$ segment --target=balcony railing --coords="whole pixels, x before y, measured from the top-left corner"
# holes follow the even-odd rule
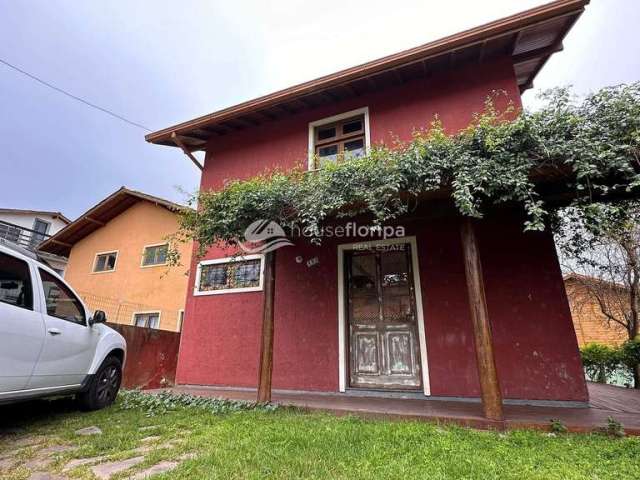
[[[47,234],[24,227],[0,220],[0,239],[16,244],[24,248],[34,251],[38,245],[51,236]]]

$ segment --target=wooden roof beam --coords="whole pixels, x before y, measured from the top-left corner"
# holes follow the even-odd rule
[[[196,167],[203,171],[203,166],[185,145],[177,134],[174,131],[171,135],[173,142],[179,147],[180,147],[183,152],[196,166]]]
[[[517,55],[513,56],[513,61],[514,65],[515,65],[539,58],[546,57],[563,50],[563,46],[561,42],[560,44],[541,48],[533,50]]]
[[[95,224],[100,226],[104,226],[105,224],[104,222],[97,220],[89,216],[84,216],[83,218],[88,221]]]

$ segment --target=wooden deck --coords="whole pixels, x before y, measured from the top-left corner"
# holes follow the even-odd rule
[[[273,402],[282,405],[331,412],[337,414],[353,414],[369,418],[406,419],[452,423],[479,428],[533,428],[547,430],[551,419],[559,419],[573,432],[589,432],[606,425],[607,418],[611,416],[623,424],[625,431],[630,435],[640,435],[640,391],[605,385],[589,383],[590,405],[583,408],[551,406],[504,405],[505,420],[504,424],[490,421],[483,417],[481,404],[477,401],[454,401],[408,398],[395,398],[307,392],[289,392],[273,390]],[[184,385],[173,387],[171,391],[210,397],[255,401],[257,391],[249,389],[233,389],[217,387]]]

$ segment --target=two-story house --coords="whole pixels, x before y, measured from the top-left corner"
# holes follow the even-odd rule
[[[178,212],[185,207],[164,199],[122,187],[81,215],[74,221],[41,244],[38,251],[69,257],[65,278],[83,298],[89,308],[104,310],[109,322],[132,325],[149,328],[180,331],[182,326],[187,283],[186,267],[169,265],[168,256],[170,236],[178,230]],[[178,247],[185,262],[190,261],[191,245],[180,244]]]
[[[60,212],[52,211],[0,208],[0,241],[11,242],[29,250],[35,250],[42,242],[72,222]],[[63,276],[66,266],[66,258],[59,256],[43,253],[40,257],[49,264],[54,270]]]
[[[588,394],[553,238],[550,232],[524,233],[520,215],[505,208],[477,223],[475,237],[461,235],[462,217],[444,214],[403,219],[404,237],[368,242],[365,250],[356,249],[357,238],[326,238],[319,247],[302,241],[278,250],[273,267],[277,273],[272,304],[265,289],[265,254],[237,257],[226,249],[211,247],[203,258],[194,257],[189,280],[185,322],[178,363],[177,383],[255,389],[264,358],[264,304],[268,302],[274,313],[272,381],[275,389],[299,392],[327,392],[337,395],[407,396],[414,398],[478,399],[500,405],[502,401],[571,405],[587,403]],[[427,126],[436,114],[450,133],[466,127],[493,91],[504,91],[518,109],[522,96],[550,56],[562,49],[562,41],[588,2],[581,0],[560,0],[492,23],[310,81],[149,134],[146,141],[180,148],[197,163],[191,151],[205,151],[200,189],[220,189],[229,180],[246,179],[276,167],[285,170],[304,164],[309,170],[367,151],[375,144],[393,145],[394,140],[409,141],[414,131]],[[486,291],[478,287],[478,278],[483,279]],[[479,270],[478,250],[483,264]]]

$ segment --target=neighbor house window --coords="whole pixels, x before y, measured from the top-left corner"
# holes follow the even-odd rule
[[[178,313],[177,326],[177,330],[178,332],[182,331],[184,320],[185,311],[183,310],[179,310]]]
[[[143,312],[141,313],[134,313],[133,324],[138,327],[157,329],[159,328],[159,324],[160,312]]]
[[[314,169],[320,168],[328,162],[336,162],[365,155],[369,144],[368,133],[368,110],[366,108],[310,123],[309,127],[310,149],[311,158],[309,168]]]
[[[31,245],[37,245],[43,241],[48,232],[50,227],[50,223],[40,219],[36,218],[34,221],[32,237],[31,238]]]
[[[220,293],[255,291],[262,289],[262,255],[250,255],[244,257],[220,259],[204,261],[199,264],[194,295],[200,295]]]
[[[115,270],[117,255],[118,252],[114,251],[115,252],[109,252],[101,253],[97,254],[95,260],[94,265],[93,272],[106,272]]]
[[[161,244],[159,245],[153,245],[145,247],[143,252],[142,267],[148,266],[165,265],[167,264],[168,248],[168,244]]]

